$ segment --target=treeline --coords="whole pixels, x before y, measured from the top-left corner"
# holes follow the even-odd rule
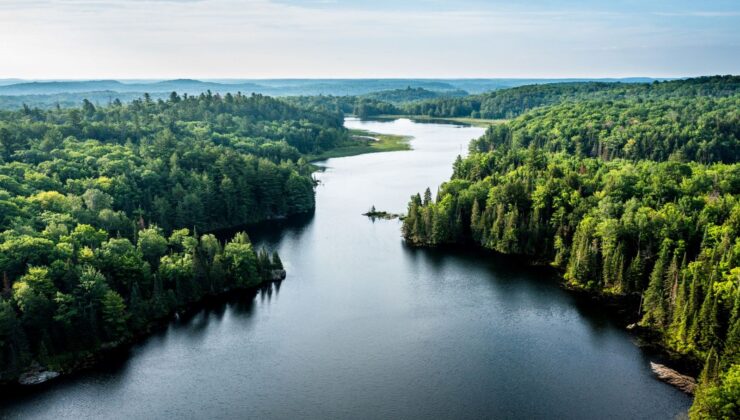
[[[328,111],[334,113],[352,114],[362,118],[384,115],[397,115],[404,112],[402,105],[437,98],[449,98],[466,96],[467,92],[461,90],[443,91],[434,91],[421,88],[414,88],[408,87],[404,89],[399,89],[374,92],[357,96],[304,96],[285,98],[287,102],[321,112]]]
[[[166,318],[175,311],[210,296],[234,289],[251,288],[276,278],[274,271],[283,269],[278,255],[254,250],[246,233],[240,233],[224,244],[211,234],[198,236],[185,229],[175,230],[168,237],[155,225],[137,231],[134,238],[112,237],[104,230],[85,224],[77,224],[69,233],[59,225],[45,229],[40,236],[4,237],[0,249],[4,275],[3,297],[0,301],[0,382],[13,380],[34,362],[53,369],[63,370],[102,348],[114,346],[147,332],[159,321]]]
[[[255,252],[244,233],[223,244],[205,232],[313,210],[314,188],[310,166],[300,156],[327,150],[347,140],[340,113],[314,112],[263,96],[219,95],[182,96],[172,94],[168,100],[155,100],[147,96],[128,105],[117,103],[99,108],[86,101],[81,108],[42,110],[28,108],[0,114],[0,350],[0,382],[15,378],[34,361],[58,369],[85,352],[92,352],[146,331],[157,320],[205,296],[236,288],[252,287],[269,278],[281,264],[278,257]]]
[[[83,99],[87,99],[95,105],[112,103],[116,98],[124,103],[132,101],[141,98],[142,93],[128,93],[109,91],[93,91],[84,93],[64,93],[42,94],[6,95],[0,95],[0,110],[15,110],[23,107],[49,109],[58,107],[65,108],[74,108],[79,106]],[[166,99],[169,93],[154,93],[149,96],[154,99]]]
[[[463,90],[438,91],[434,91],[422,88],[412,88],[410,86],[404,89],[389,90],[369,93],[361,96],[362,98],[398,104],[441,98],[446,98],[463,97],[469,94]]]
[[[360,96],[308,96],[288,98],[289,102],[323,112],[353,114],[362,118],[383,115],[413,115],[444,118],[461,117],[492,119],[512,119],[532,109],[559,104],[579,104],[585,101],[596,101],[601,102],[631,100],[635,102],[663,100],[667,99],[684,100],[691,98],[723,98],[733,96],[740,92],[740,76],[708,76],[681,80],[646,83],[593,82],[552,83],[529,85],[503,89],[476,95],[464,95],[464,91],[438,92],[411,88],[372,93]]]
[[[259,96],[203,96],[199,97],[173,98],[167,101],[136,101],[131,104],[97,108],[88,102],[80,109],[43,111],[27,109],[21,111],[0,113],[0,195],[0,205],[7,209],[0,218],[0,228],[7,229],[18,219],[30,220],[50,206],[69,214],[84,209],[94,212],[96,217],[81,219],[88,223],[99,222],[112,231],[123,231],[130,235],[132,227],[121,215],[156,223],[167,231],[177,227],[195,227],[201,231],[237,226],[279,216],[307,211],[313,208],[313,186],[310,166],[300,159],[303,153],[314,153],[332,148],[348,138],[340,115],[312,113],[270,98]]]
[[[394,104],[380,100],[354,96],[328,96],[321,95],[317,96],[305,96],[285,98],[285,101],[316,112],[326,112],[355,115],[361,118],[371,117],[380,115],[391,114],[395,115],[400,113],[399,109]]]
[[[535,108],[570,101],[595,100],[643,99],[702,97],[700,96],[719,97],[730,96],[740,92],[740,76],[711,76],[682,80],[648,83],[613,83],[595,82],[557,83],[522,86],[458,98],[434,99],[415,103],[405,104],[399,109],[399,113],[435,117],[465,117],[495,119],[509,119]]]
[[[740,185],[738,96],[721,99],[687,99],[596,101],[560,105],[526,114],[507,124],[491,127],[483,137],[471,144],[469,157],[455,161],[453,179],[442,186],[434,200],[430,191],[412,197],[402,231],[408,244],[424,246],[471,243],[502,253],[526,255],[559,268],[569,286],[612,295],[642,295],[639,324],[661,334],[665,347],[706,361],[692,413],[695,418],[736,418],[740,416],[740,240]]]
[[[506,124],[496,125],[472,146],[480,152],[496,148],[525,148],[531,145],[545,151],[562,152],[581,157],[599,157],[605,160],[620,158],[632,160],[645,159],[659,161],[667,160],[730,163],[740,161],[740,95],[722,98],[700,97],[694,98],[635,100],[637,99],[569,102],[534,110]]]

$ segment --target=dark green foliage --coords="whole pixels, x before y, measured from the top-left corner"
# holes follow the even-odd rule
[[[297,104],[321,112],[327,112],[353,114],[361,118],[402,113],[401,105],[436,98],[444,98],[461,97],[466,95],[466,91],[456,90],[433,91],[422,88],[407,87],[406,89],[397,89],[374,92],[358,96],[303,96],[286,98],[287,102]]]
[[[362,118],[388,114],[397,114],[401,112],[398,107],[392,103],[368,97],[358,96],[310,96],[306,97],[295,97],[286,99],[287,102],[299,105],[318,112],[326,112],[352,114]]]
[[[444,91],[433,91],[422,88],[413,88],[409,86],[405,89],[399,89],[382,91],[369,93],[361,96],[363,98],[392,103],[399,104],[439,98],[463,97],[468,93],[462,90]]]
[[[455,162],[453,179],[442,186],[435,200],[412,196],[402,231],[408,244],[430,246],[468,242],[506,254],[523,254],[560,268],[568,285],[596,293],[642,295],[640,324],[661,334],[667,348],[707,361],[693,414],[697,417],[734,418],[738,411],[738,365],[740,361],[740,153],[740,95],[712,98],[585,101],[560,104],[530,112],[509,123],[492,127],[482,138],[471,143],[470,156]],[[675,94],[710,91],[719,94],[735,90],[736,78],[724,78],[729,85],[699,82],[674,82]]]
[[[271,263],[273,268],[276,269],[282,269],[284,268],[281,260],[277,252],[278,251],[274,251],[272,255],[272,259]]]
[[[86,100],[80,109],[42,111],[28,108],[15,112],[0,112],[0,274],[2,278],[0,301],[0,382],[13,379],[34,361],[57,367],[76,354],[123,342],[147,331],[157,321],[205,297],[232,289],[254,287],[272,278],[260,272],[281,265],[278,255],[261,265],[246,234],[238,234],[224,245],[212,235],[198,235],[194,232],[234,227],[280,216],[311,211],[315,205],[311,167],[299,158],[305,153],[316,153],[344,142],[347,137],[340,115],[326,112],[310,112],[271,98],[241,95],[182,97],[172,93],[168,101],[153,101],[147,96],[128,105],[96,106]]]
[[[717,98],[595,101],[569,102],[532,111],[508,123],[492,127],[485,136],[473,143],[473,150],[481,152],[502,147],[535,147],[542,150],[586,157],[597,157],[607,160],[622,158],[633,160],[646,159],[661,161],[669,160],[708,163],[717,161],[731,163],[740,159],[740,94],[729,97]]]
[[[401,111],[403,113],[436,117],[466,117],[496,119],[512,118],[534,108],[561,103],[566,101],[631,99],[640,100],[662,98],[681,98],[701,96],[723,97],[735,94],[740,90],[740,76],[714,76],[685,80],[648,83],[605,83],[601,82],[557,83],[529,85],[499,90],[487,93],[459,98],[445,98],[404,105]]]
[[[691,418],[700,419],[719,419],[728,420],[740,418],[740,364],[736,364],[723,374],[717,383],[707,384],[699,388],[693,405],[690,412]]]

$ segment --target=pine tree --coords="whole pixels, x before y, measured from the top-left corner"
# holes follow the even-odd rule
[[[643,280],[645,267],[644,266],[644,261],[641,254],[641,250],[638,250],[637,254],[632,260],[627,270],[627,282],[629,290],[643,290],[644,288]]]
[[[107,338],[111,341],[117,341],[124,337],[128,331],[126,323],[128,317],[123,298],[115,291],[109,290],[104,296],[101,302],[101,316],[103,321],[103,325]]]
[[[482,229],[481,222],[480,208],[479,207],[478,200],[473,200],[473,203],[471,211],[470,227],[471,231],[471,235],[473,239],[477,242],[481,240]]]
[[[275,269],[284,269],[283,264],[279,256],[277,251],[274,251],[272,255],[272,267]]]
[[[430,188],[427,187],[427,188],[424,193],[424,196],[422,204],[426,207],[430,205],[432,202],[432,196]]]
[[[708,352],[702,371],[699,377],[699,383],[703,385],[707,385],[716,383],[719,378],[720,367],[719,364],[719,358],[717,352],[713,346]]]
[[[697,344],[703,349],[708,349],[718,344],[719,336],[719,328],[720,330],[718,315],[718,300],[713,291],[713,287],[709,287],[706,294],[699,313],[698,322],[698,337]]]
[[[518,222],[519,213],[517,207],[514,206],[505,216],[505,223],[501,241],[498,250],[505,253],[515,254],[519,252],[518,233]]]
[[[647,289],[644,294],[643,307],[644,316],[641,322],[645,325],[650,325],[662,328],[666,326],[668,311],[668,305],[665,287],[666,269],[667,262],[673,243],[670,239],[664,239],[659,255],[650,277],[650,282]]]

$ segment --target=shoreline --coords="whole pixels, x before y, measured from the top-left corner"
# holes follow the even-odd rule
[[[691,355],[677,352],[666,346],[661,333],[657,331],[638,325],[639,318],[637,314],[640,303],[640,295],[614,295],[594,292],[590,290],[571,286],[565,281],[561,270],[550,265],[547,261],[520,254],[505,254],[481,247],[471,242],[455,245],[451,244],[441,245],[434,247],[414,245],[403,239],[404,245],[412,249],[460,253],[482,257],[491,256],[498,258],[512,258],[532,269],[542,270],[550,275],[559,288],[563,290],[575,299],[574,304],[602,314],[630,337],[633,344],[637,347],[653,362],[659,363],[677,371],[681,374],[697,378],[702,368],[702,362]],[[670,384],[655,375],[655,379]]]
[[[212,305],[223,305],[233,299],[249,297],[250,301],[262,290],[275,284],[279,287],[285,277],[279,280],[269,280],[252,287],[225,290],[204,296],[201,300],[186,305],[161,318],[152,320],[149,326],[139,333],[117,343],[103,343],[97,348],[66,355],[65,358],[75,360],[71,363],[64,363],[59,367],[52,368],[35,363],[14,377],[0,381],[0,401],[17,396],[34,394],[40,392],[74,376],[91,370],[117,358],[126,359],[134,346],[147,340],[157,333],[165,331],[173,322],[185,317],[191,317]],[[405,136],[377,133],[359,129],[350,129],[351,137],[362,139],[357,144],[338,148],[307,158],[311,163],[332,158],[347,157],[371,153],[411,150],[409,141],[413,136]],[[272,218],[251,224],[252,227],[267,223],[299,217],[304,214],[295,214],[282,217]],[[45,376],[44,380],[38,382],[24,384],[19,381],[26,375],[35,373],[36,377]],[[212,230],[216,235],[236,229],[232,227]]]
[[[143,331],[125,340],[115,343],[104,343],[98,348],[80,352],[68,355],[76,361],[64,366],[57,370],[44,370],[59,374],[39,383],[23,384],[18,381],[28,370],[11,379],[0,383],[0,402],[9,398],[28,395],[43,391],[62,381],[71,379],[80,374],[96,369],[106,363],[120,358],[122,362],[126,361],[133,347],[151,338],[157,334],[165,332],[174,322],[185,319],[190,319],[200,312],[213,306],[221,306],[228,303],[244,302],[248,298],[250,303],[263,289],[272,288],[274,283],[279,290],[283,280],[267,280],[255,286],[244,288],[233,288],[205,296],[200,300],[186,305],[176,310],[164,317],[152,320],[150,325]]]
[[[311,163],[322,161],[332,158],[348,157],[372,153],[413,150],[410,145],[411,136],[404,136],[398,135],[377,133],[366,130],[358,129],[349,129],[350,135],[354,143],[313,155],[309,155],[305,158]]]
[[[134,338],[113,348],[97,350],[98,354],[89,359],[83,360],[82,364],[52,380],[38,385],[26,386],[15,383],[8,385],[0,385],[0,390],[3,394],[0,401],[17,396],[26,396],[47,391],[65,381],[72,380],[79,374],[99,369],[109,363],[126,363],[131,357],[130,353],[134,346],[164,332],[181,319],[186,320],[212,305],[222,305],[229,302],[238,302],[244,299],[243,303],[251,302],[261,289],[272,286],[272,282],[266,282],[257,286],[244,289],[231,289],[212,295],[206,296],[201,300],[175,312],[157,321],[156,325]],[[626,326],[634,302],[630,302],[630,296],[620,297],[593,293],[587,290],[569,287],[563,280],[558,270],[550,266],[546,261],[540,260],[535,261],[520,255],[515,257],[526,262],[528,266],[541,268],[559,274],[553,280],[557,279],[559,287],[578,299],[576,305],[585,304],[606,315],[622,330]],[[658,350],[658,355],[667,350],[650,338],[648,332],[638,328],[634,330],[627,330],[628,335],[645,342],[646,345],[632,342],[643,351],[650,352]],[[496,253],[481,247],[466,244],[461,246],[436,246],[436,250],[474,248],[480,253],[492,253],[511,258],[511,255]],[[275,223],[274,219],[263,221],[256,224]],[[424,250],[434,249],[434,247],[415,247]],[[357,153],[358,154],[380,152],[385,150]],[[354,156],[353,154],[332,157]],[[279,286],[282,282],[276,282]]]
[[[454,123],[473,126],[486,128],[492,125],[503,123],[509,121],[505,119],[486,119],[467,117],[434,117],[422,115],[402,114],[403,115],[382,114],[376,116],[368,117],[368,119],[392,120],[404,118],[417,122],[438,123]]]

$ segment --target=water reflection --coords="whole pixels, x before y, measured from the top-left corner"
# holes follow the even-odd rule
[[[414,134],[413,152],[396,152],[329,160],[319,178],[316,213],[245,228],[256,246],[278,250],[289,274],[285,281],[210,303],[201,311],[184,315],[116,361],[101,368],[65,380],[31,396],[11,399],[3,408],[9,417],[239,418],[670,418],[685,411],[690,401],[685,395],[655,380],[647,369],[647,355],[635,347],[622,329],[596,305],[563,291],[547,267],[532,267],[524,260],[467,249],[413,249],[402,244],[398,220],[372,222],[362,215],[371,206],[394,213],[404,212],[410,194],[448,179],[452,160],[481,129],[455,125],[417,124],[407,120],[376,122],[347,121],[349,126],[388,134]],[[229,238],[234,232],[218,232],[219,238]]]
[[[286,218],[267,221],[259,223],[231,229],[224,229],[213,232],[217,238],[223,241],[229,240],[238,232],[246,231],[252,241],[256,244],[275,249],[282,239],[294,239],[299,238],[304,231],[311,223],[315,215],[315,212],[308,212],[308,213],[296,215]]]

